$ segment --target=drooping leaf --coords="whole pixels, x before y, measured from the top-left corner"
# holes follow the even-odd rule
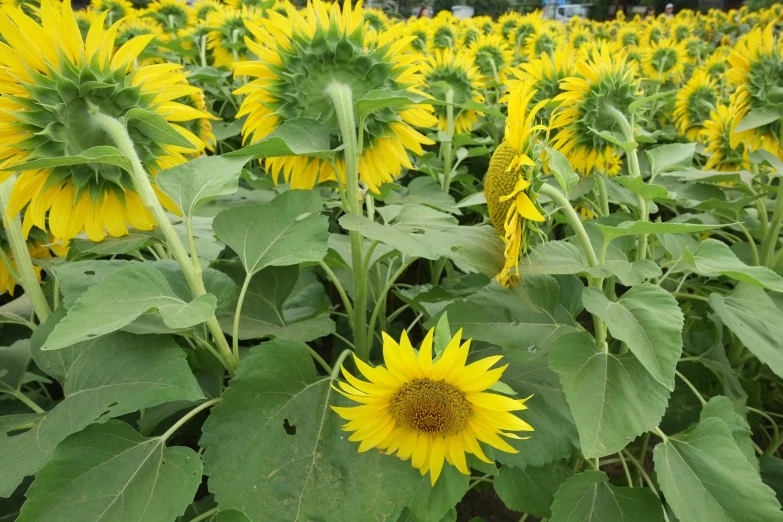
[[[686,169],[691,167],[696,146],[695,143],[676,143],[658,146],[646,152],[651,168],[652,176],[656,178],[659,174],[670,171]]]
[[[541,518],[548,518],[552,516],[551,509],[555,494],[563,482],[574,474],[570,467],[558,462],[544,467],[531,467],[519,468],[508,466],[502,467],[493,484],[496,492],[507,507],[512,510],[531,514]]]
[[[110,520],[114,522],[170,522],[184,511],[193,498],[201,481],[202,463],[196,452],[186,447],[167,447],[160,437],[145,439],[126,423],[111,420],[104,424],[93,425],[63,441],[56,449],[51,459],[38,473],[27,494],[28,500],[24,505],[18,522],[96,522]]]
[[[596,349],[594,341],[588,334],[580,333],[561,337],[553,348],[549,359],[551,368],[558,373],[578,430],[583,454],[589,458],[598,458],[620,451],[639,435],[658,426],[667,407],[669,391],[649,374],[632,353],[617,355]]]
[[[217,237],[236,252],[243,264],[248,274],[254,274],[268,266],[282,266],[293,265],[308,261],[319,261],[326,255],[328,238],[328,225],[326,216],[318,214],[322,207],[322,200],[316,191],[293,190],[282,194],[267,204],[237,206],[223,211],[214,218],[213,228]]]
[[[762,288],[740,283],[734,291],[725,296],[717,293],[711,294],[709,298],[711,307],[729,329],[738,337],[745,347],[771,368],[778,375],[783,377],[783,353],[780,348],[783,337],[783,312],[776,307],[774,302]]]
[[[684,260],[693,266],[694,272],[707,277],[725,276],[746,283],[767,288],[779,292],[783,292],[783,278],[767,267],[746,265],[736,256],[726,244],[714,239],[705,239],[699,243],[695,250],[690,249],[684,253]]]
[[[213,315],[216,305],[216,297],[211,294],[205,294],[189,302],[185,302],[176,295],[162,273],[146,263],[135,263],[106,276],[99,284],[90,288],[79,297],[64,319],[58,324],[46,342],[44,349],[60,349],[82,341],[99,337],[120,329],[147,312],[156,311],[167,327],[174,329],[184,329],[204,322]]]
[[[598,471],[587,471],[573,476],[564,482],[556,494],[552,509],[551,522],[617,522],[622,521],[645,522],[663,522],[663,509],[659,500],[649,489],[618,487],[610,484],[605,473]]]
[[[775,522],[783,520],[783,513],[773,491],[761,481],[759,474],[748,462],[745,456],[737,446],[727,425],[719,418],[705,418],[689,433],[669,438],[656,446],[654,450],[655,472],[661,489],[678,519],[696,522]]]
[[[221,509],[239,509],[252,521],[277,522],[302,522],[316,519],[326,522],[380,522],[399,512],[410,499],[418,481],[418,473],[407,463],[375,451],[360,453],[341,428],[343,420],[331,410],[330,405],[348,406],[349,402],[332,389],[328,378],[317,379],[314,365],[305,346],[292,341],[277,339],[252,350],[245,359],[204,426],[200,445],[205,448],[205,471],[209,478],[209,486]]]
[[[605,321],[612,336],[624,342],[652,376],[670,390],[674,390],[675,368],[682,350],[682,332],[684,317],[675,299],[666,291],[656,285],[645,283],[629,290],[616,302],[609,301],[601,291],[595,288],[587,288],[582,294],[583,302],[587,310]]]

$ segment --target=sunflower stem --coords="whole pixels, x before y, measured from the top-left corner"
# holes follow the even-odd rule
[[[330,97],[339,123],[344,149],[346,180],[346,212],[357,215],[363,214],[359,193],[359,177],[358,166],[361,150],[359,141],[362,132],[357,136],[356,122],[353,106],[353,97],[351,87],[339,82],[333,82],[326,88],[326,94]],[[354,289],[354,304],[352,321],[355,347],[357,355],[363,362],[368,362],[370,347],[367,340],[366,310],[367,302],[367,267],[364,262],[363,249],[363,237],[356,231],[350,231],[349,235],[351,244],[353,285]]]
[[[763,265],[774,268],[771,262],[773,260],[776,248],[779,241],[780,232],[783,227],[783,179],[779,183],[773,216],[769,226],[769,231],[766,236],[763,243],[762,260]]]
[[[233,356],[236,361],[239,361],[239,332],[241,313],[242,308],[249,285],[252,279],[252,274],[248,273],[245,278],[238,298],[234,318],[232,332],[232,348]]]
[[[206,68],[208,64],[206,54],[207,41],[208,37],[207,35],[202,35],[199,40],[199,51],[201,66]]]
[[[9,179],[0,184],[0,212],[5,218],[4,226],[16,267],[17,281],[22,287],[27,295],[40,322],[44,322],[51,314],[51,310],[44,294],[39,284],[38,280],[22,228],[21,220],[18,214],[11,217],[7,215],[10,209],[10,202],[12,191],[16,176],[12,175]]]
[[[337,379],[343,363],[345,358],[353,351],[349,349],[345,349],[339,356],[332,368],[332,371],[330,375],[330,381],[333,381]]]
[[[453,89],[449,88],[445,95],[447,122],[447,132],[449,140],[443,143],[444,163],[444,169],[442,181],[442,188],[444,192],[448,193],[450,187],[453,162],[453,136],[455,131],[454,110],[453,103],[454,97],[454,93]]]
[[[608,194],[606,185],[606,181],[603,173],[598,173],[595,177],[598,188],[600,205],[601,211],[604,217],[609,215],[609,205]]]
[[[134,144],[123,123],[112,117],[96,112],[92,116],[93,121],[110,136],[122,153],[130,160],[132,167],[131,173],[136,190],[145,207],[153,216],[167,241],[167,245],[175,259],[182,269],[194,299],[207,293],[202,279],[198,275],[192,261],[157,197],[147,174],[136,152]],[[213,315],[206,324],[216,343],[221,355],[224,365],[232,376],[235,372],[239,361],[232,356],[231,349],[221,329],[216,317]]]

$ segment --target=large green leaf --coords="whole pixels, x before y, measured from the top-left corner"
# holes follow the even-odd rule
[[[783,520],[783,513],[773,491],[761,481],[759,474],[748,462],[745,456],[737,446],[727,425],[720,418],[705,418],[689,433],[669,438],[656,446],[654,452],[655,471],[659,485],[673,511],[681,521],[696,522],[774,522]]]
[[[224,156],[257,157],[263,158],[298,155],[331,158],[339,148],[332,150],[330,133],[326,126],[316,120],[307,118],[298,118],[293,120],[287,121],[278,127],[267,137],[236,151],[225,154]]]
[[[179,132],[161,115],[150,110],[139,108],[132,108],[125,113],[124,118],[127,126],[132,127],[141,132],[159,145],[169,145],[191,149],[195,149],[195,147],[184,135]]]
[[[331,388],[329,378],[317,378],[314,366],[306,347],[293,341],[277,339],[252,350],[224,393],[222,402],[214,408],[203,429],[201,444],[206,450],[204,455],[210,490],[214,493],[221,510],[232,509],[243,511],[252,522],[301,522],[315,520],[326,522],[382,522],[397,514],[410,499],[419,481],[417,472],[407,463],[375,451],[357,453],[358,445],[349,441],[341,427],[344,421],[329,408],[336,404],[346,406],[350,403]]]
[[[93,256],[109,256],[129,253],[150,245],[164,242],[157,231],[134,231],[127,235],[119,237],[108,237],[98,243],[85,238],[76,238],[71,241],[70,248],[68,254],[68,259],[76,259]]]
[[[561,337],[552,350],[549,360],[551,368],[558,373],[579,433],[582,452],[587,458],[596,458],[618,452],[637,436],[658,426],[667,407],[669,391],[649,374],[638,360],[630,353],[618,355],[597,350],[594,342],[588,334],[580,333]]]
[[[202,464],[196,452],[186,447],[166,447],[162,438],[144,438],[126,423],[111,420],[104,424],[91,426],[81,432],[71,436],[58,446],[51,459],[36,475],[35,480],[27,493],[28,500],[24,505],[18,522],[97,522],[110,520],[114,522],[171,522],[187,508],[201,482]]]
[[[626,221],[614,226],[599,224],[595,225],[602,233],[607,240],[628,235],[649,234],[690,234],[713,230],[723,227],[728,225],[720,225],[689,223],[668,222]]]
[[[449,194],[443,191],[438,182],[433,178],[429,176],[419,176],[410,181],[408,185],[401,190],[392,190],[384,201],[387,205],[392,204],[396,205],[411,204],[428,206],[441,211],[459,215],[461,213],[453,197]]]
[[[595,288],[586,288],[582,295],[583,302],[587,310],[605,321],[612,336],[616,339],[623,341],[655,379],[670,390],[674,389],[675,369],[682,350],[682,331],[685,318],[675,299],[666,291],[656,285],[645,283],[631,289],[615,302],[608,300],[602,292]]]
[[[777,457],[765,456],[759,457],[760,469],[760,474],[763,482],[775,491],[778,502],[783,501],[783,460]]]
[[[293,265],[309,261],[319,261],[326,255],[328,239],[328,218],[318,213],[322,209],[323,201],[316,191],[293,190],[282,194],[267,204],[238,206],[223,211],[214,218],[213,228],[217,237],[236,252],[243,264],[247,273],[252,275],[268,266],[280,266]]]
[[[554,149],[547,147],[546,152],[549,158],[549,166],[552,172],[567,197],[569,193],[578,183],[580,179],[579,175],[575,173],[571,165],[562,153]]]
[[[684,260],[693,266],[693,270],[700,275],[711,277],[725,276],[746,283],[767,288],[774,291],[783,292],[783,278],[768,268],[761,266],[749,266],[742,262],[731,250],[726,244],[714,239],[707,239],[700,242],[695,249],[690,249],[684,253]]]
[[[97,164],[102,163],[116,166],[130,172],[132,168],[129,159],[121,153],[121,151],[115,147],[109,146],[97,146],[88,149],[76,155],[51,158],[47,158],[35,159],[27,162],[2,169],[5,171],[22,171],[27,170],[50,169],[57,167],[86,164]]]
[[[171,401],[202,399],[203,395],[187,364],[184,354],[170,338],[163,336],[137,336],[121,332],[52,352],[39,349],[52,325],[48,320],[35,334],[32,341],[34,358],[38,366],[63,384],[64,399],[48,412],[30,419],[27,415],[4,418],[4,429],[0,430],[0,459],[3,463],[4,470],[0,477],[0,496],[8,496],[25,476],[36,473],[49,459],[56,445],[68,436],[92,424]],[[32,422],[32,427],[26,431],[8,433],[9,429]],[[60,317],[52,315],[52,324]]]
[[[781,341],[783,337],[783,312],[776,307],[774,302],[762,288],[744,284],[740,284],[734,291],[727,295],[714,293],[710,295],[710,305],[723,322],[740,340],[747,348],[778,375],[783,377],[783,352],[781,348]]]
[[[742,132],[753,129],[783,119],[783,106],[779,104],[775,105],[770,104],[762,107],[751,109],[737,126],[734,132]]]
[[[751,429],[745,417],[736,411],[732,402],[727,396],[716,396],[711,398],[703,408],[700,416],[701,420],[712,417],[719,418],[728,426],[736,444],[741,449],[751,466],[758,470],[759,464],[751,439],[752,433]]]
[[[452,465],[445,465],[436,485],[432,486],[429,476],[425,476],[420,480],[419,485],[408,508],[415,522],[440,522],[447,513],[451,509],[460,501],[468,489],[470,480],[469,476],[463,474]]]
[[[664,172],[686,169],[691,167],[696,146],[695,143],[675,143],[656,147],[650,150],[646,151],[650,164],[653,178]]]
[[[9,393],[13,394],[21,390],[24,379],[30,360],[30,353],[29,340],[25,339],[17,341],[9,346],[0,347],[0,393]]]
[[[565,481],[556,494],[552,509],[551,522],[663,522],[663,509],[659,500],[649,489],[617,487],[609,483],[608,478],[605,473],[598,471],[587,471],[576,475]]]
[[[525,256],[520,263],[520,272],[526,275],[531,274],[547,274],[551,275],[564,274],[588,274],[594,277],[602,278],[609,277],[612,273],[609,267],[602,265],[589,267],[583,251],[579,246],[567,241],[548,241],[537,246]]]
[[[464,328],[464,337],[491,343],[502,348],[509,357],[518,361],[524,361],[535,357],[537,352],[550,346],[558,337],[577,330],[575,324],[569,312],[559,300],[561,289],[556,280],[550,276],[527,276],[519,287],[512,289],[506,289],[495,283],[487,286],[467,298],[456,301],[445,308],[453,329]],[[430,320],[428,326],[434,326]]]
[[[561,463],[555,463],[544,467],[533,467],[517,468],[509,466],[502,467],[493,484],[496,492],[506,506],[512,510],[531,514],[537,517],[544,518],[552,517],[551,507],[555,494],[563,482],[573,475],[572,468]]]
[[[205,294],[189,302],[185,302],[174,293],[165,277],[160,271],[145,263],[135,263],[106,276],[101,282],[90,288],[78,298],[66,316],[55,328],[46,342],[44,349],[60,349],[82,341],[102,336],[125,327],[143,314],[153,311],[157,312],[167,327],[174,329],[184,329],[204,322],[213,315],[216,305],[216,297],[211,294]]]
[[[243,166],[250,160],[249,156],[201,156],[186,163],[159,172],[156,177],[156,183],[160,190],[174,202],[186,218],[191,217],[200,205],[212,198],[233,194],[238,189],[238,182]]]

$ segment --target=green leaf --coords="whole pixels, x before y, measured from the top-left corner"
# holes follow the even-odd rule
[[[360,99],[354,103],[354,111],[358,120],[375,111],[380,109],[392,107],[402,108],[407,106],[419,104],[428,100],[425,96],[404,90],[393,91],[383,90],[374,90],[368,92]]]
[[[442,354],[445,350],[452,338],[451,330],[448,319],[448,313],[444,312],[439,318],[435,327],[433,347],[436,355]]]
[[[24,339],[15,342],[9,346],[0,347],[0,392],[10,393],[12,394],[17,392],[21,389],[30,360],[30,348],[28,339]]]
[[[130,172],[132,168],[129,160],[122,154],[120,150],[112,146],[97,146],[88,149],[76,155],[51,158],[36,159],[10,167],[5,168],[0,170],[5,171],[16,171],[46,169],[51,169],[57,167],[86,164],[107,164],[116,166]]]
[[[323,522],[381,522],[389,519],[407,504],[419,482],[418,473],[408,463],[376,451],[358,453],[358,444],[349,441],[341,427],[344,421],[330,409],[331,405],[347,406],[352,404],[332,389],[328,378],[317,379],[314,365],[305,346],[292,341],[277,339],[254,349],[242,362],[236,376],[231,380],[220,404],[214,407],[204,426],[200,445],[205,448],[205,472],[209,477],[209,486],[221,509],[240,509],[252,521],[282,520],[293,522],[316,520]]]
[[[425,205],[441,211],[453,214],[461,214],[453,197],[442,190],[439,184],[431,176],[421,176],[413,179],[402,191],[391,191],[385,201],[387,205],[393,204],[398,205],[406,204],[421,205]]]
[[[125,236],[117,237],[109,237],[99,242],[94,242],[88,239],[82,238],[76,238],[72,240],[68,255],[69,260],[88,256],[86,255],[103,256],[109,256],[125,254],[156,243],[162,243],[163,241],[158,234],[153,231],[135,231]]]
[[[738,337],[742,344],[779,376],[783,377],[783,352],[780,348],[783,337],[783,313],[776,307],[774,302],[763,289],[749,285],[740,284],[733,292],[725,296],[715,293],[711,294],[709,298],[711,307],[729,329]]]
[[[184,511],[193,498],[201,482],[202,464],[196,452],[186,447],[166,447],[162,438],[144,438],[127,424],[113,420],[101,425],[94,425],[70,437],[58,446],[51,460],[36,474],[36,478],[27,493],[28,500],[24,505],[18,522],[83,522],[110,520],[114,522],[170,522]]]
[[[187,218],[192,216],[200,205],[212,198],[233,194],[237,190],[239,177],[245,164],[250,160],[249,156],[201,156],[186,163],[159,172],[156,177],[156,183],[160,190],[172,200]]]
[[[550,354],[550,367],[558,373],[578,429],[583,454],[589,458],[598,458],[620,451],[638,436],[658,426],[667,407],[669,391],[649,374],[632,353],[618,355],[598,350],[589,334],[580,333],[561,337]]]
[[[548,518],[552,516],[550,508],[553,502],[555,493],[564,481],[573,475],[572,468],[561,463],[557,463],[544,467],[533,467],[517,468],[509,466],[502,467],[493,484],[496,492],[506,506],[512,510],[531,514],[540,518]]]
[[[633,102],[629,105],[629,112],[634,113],[640,108],[644,105],[650,102],[655,100],[669,97],[673,97],[679,91],[675,90],[670,91],[666,91],[660,92],[654,94],[637,100]]]
[[[323,286],[308,272],[300,272],[298,265],[284,267],[268,267],[255,275],[249,284],[240,315],[239,338],[243,340],[271,337],[281,337],[303,342],[308,342],[335,332],[335,323],[329,317],[329,305]],[[230,334],[233,330],[234,312],[236,305],[236,299],[234,305],[229,307],[218,315],[221,326],[226,333]],[[235,270],[230,270],[229,273],[240,285],[245,274],[237,274]]]
[[[783,292],[783,278],[767,267],[746,265],[736,256],[726,244],[714,239],[705,239],[699,243],[695,249],[689,249],[683,256],[684,260],[693,266],[696,273],[708,277],[714,277],[725,276],[751,285],[760,286],[779,292]]]
[[[768,105],[751,109],[733,131],[738,133],[753,129],[775,122],[783,117],[783,106]]]
[[[703,408],[699,419],[703,420],[712,417],[721,419],[729,428],[736,444],[742,451],[748,461],[757,471],[759,467],[759,462],[756,456],[751,438],[752,432],[750,427],[745,417],[736,411],[732,402],[727,396],[713,396]]]
[[[559,241],[549,241],[538,245],[520,261],[520,273],[533,275],[534,274],[564,275],[573,274],[588,274],[594,277],[604,278],[612,275],[611,269],[604,265],[589,267],[583,250],[576,245],[567,241],[557,240]]]
[[[662,185],[647,183],[640,177],[633,178],[627,177],[620,177],[616,180],[619,184],[641,197],[646,201],[659,200],[663,199],[664,200],[669,199],[669,192],[667,188]]]
[[[158,313],[167,327],[174,329],[185,329],[204,322],[213,315],[216,305],[216,297],[211,294],[205,294],[189,302],[185,302],[176,295],[162,273],[145,263],[137,263],[124,268],[107,276],[98,284],[90,288],[79,297],[64,319],[58,324],[46,342],[44,349],[60,349],[82,341],[102,336],[125,327],[143,314],[153,311]]]
[[[225,157],[237,156],[263,158],[286,156],[305,156],[318,157],[326,159],[332,158],[340,148],[332,150],[330,133],[326,126],[316,120],[308,118],[298,118],[286,122],[278,127],[264,139],[238,150],[225,154]]]
[[[431,485],[429,476],[425,476],[420,480],[419,485],[408,508],[415,522],[440,522],[450,509],[454,507],[462,498],[469,488],[470,477],[463,474],[452,465],[444,465],[440,477],[434,487]]]
[[[509,357],[521,362],[533,358],[538,351],[551,345],[558,337],[577,330],[573,320],[563,305],[557,301],[560,291],[557,281],[549,276],[531,276],[523,278],[522,285],[514,289],[506,289],[494,283],[466,298],[456,301],[445,308],[453,329],[464,328],[464,337],[491,343],[502,348]],[[532,301],[529,294],[545,300],[541,302]]]
[[[682,351],[682,331],[684,323],[684,316],[675,299],[666,291],[656,285],[645,283],[629,290],[616,302],[609,301],[599,289],[587,288],[582,294],[583,304],[587,310],[605,321],[612,336],[616,339],[624,342],[655,380],[673,391],[674,387],[676,365]]]
[[[657,147],[646,151],[647,156],[649,160],[653,179],[661,173],[691,168],[696,145],[695,143],[674,143]]]
[[[33,309],[28,296],[23,293],[21,296],[0,306],[0,324],[6,323],[11,324],[18,324],[27,326],[31,326],[29,319],[33,313]]]
[[[131,126],[140,131],[151,140],[155,142],[159,145],[169,145],[181,147],[188,149],[193,149],[196,147],[190,141],[173,127],[164,117],[157,113],[145,109],[137,108],[132,108],[125,113],[125,122],[127,126]]]
[[[748,462],[745,456],[735,443],[730,430],[722,420],[715,418],[703,419],[690,433],[668,438],[654,448],[654,460],[657,479],[661,489],[678,519],[691,522],[774,522],[783,520],[783,513],[772,489],[762,483],[758,473]]]
[[[617,487],[609,483],[608,478],[605,473],[598,471],[588,471],[578,474],[565,481],[555,495],[550,522],[662,522],[663,518],[663,509],[659,500],[649,489]]]
[[[601,232],[606,240],[610,241],[616,238],[630,235],[647,234],[689,234],[703,232],[729,226],[729,224],[720,224],[716,225],[706,224],[665,222],[633,221],[626,221],[614,226],[597,223],[595,225]]]
[[[120,332],[95,340],[82,343],[58,351],[41,352],[40,346],[62,313],[58,312],[36,330],[31,343],[34,359],[38,366],[63,384],[64,399],[44,415],[3,417],[4,423],[0,430],[0,457],[5,469],[0,476],[0,496],[9,496],[24,477],[37,472],[50,458],[56,445],[68,436],[81,430],[93,423],[128,414],[142,408],[148,408],[171,401],[182,400],[198,400],[203,398],[200,388],[187,364],[184,353],[171,338],[164,336],[138,336]],[[8,433],[10,428],[32,422],[33,426],[27,431]]]
[[[783,460],[777,457],[767,456],[762,456],[759,458],[760,468],[760,474],[763,482],[775,491],[776,497],[779,503],[783,498]]]
[[[215,217],[213,228],[217,237],[236,252],[243,264],[247,273],[252,275],[268,266],[287,266],[309,261],[319,261],[326,255],[328,239],[328,218],[317,213],[322,210],[323,201],[315,191],[294,190],[282,194],[267,204],[237,206],[223,211]]]
[[[579,183],[580,179],[579,175],[575,173],[572,167],[564,155],[558,151],[546,146],[545,150],[549,158],[549,166],[553,174],[557,180],[565,194],[567,196],[574,187]]]

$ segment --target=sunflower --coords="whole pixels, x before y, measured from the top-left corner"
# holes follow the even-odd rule
[[[300,15],[290,6],[288,18],[271,11],[257,24],[247,24],[254,37],[246,40],[249,48],[260,60],[240,63],[236,67],[235,74],[248,76],[252,81],[235,92],[246,95],[237,117],[247,116],[243,129],[244,138],[253,142],[264,138],[285,121],[303,117],[320,120],[331,133],[333,149],[340,144],[339,123],[326,89],[336,77],[351,88],[353,100],[358,100],[373,89],[404,90],[421,94],[422,78],[417,69],[418,57],[400,52],[410,43],[410,38],[397,38],[395,33],[381,32],[372,48],[366,48],[361,5],[352,8],[348,1],[342,8],[315,0]],[[367,116],[363,133],[359,173],[362,180],[375,193],[383,182],[390,182],[401,173],[401,167],[412,168],[406,150],[423,154],[421,145],[434,143],[410,126],[431,127],[437,123],[430,105],[410,105],[405,108],[391,107],[378,110]],[[337,178],[333,165],[321,159],[290,156],[266,159],[267,170],[276,181],[280,174],[295,188],[312,188],[316,182]],[[345,163],[339,157],[335,164],[342,181]]]
[[[622,166],[622,159],[615,149],[610,148],[604,151],[603,156],[598,159],[595,166],[596,170],[610,176],[616,176],[621,172]]]
[[[156,40],[164,40],[164,35],[162,27],[155,21],[149,18],[139,17],[131,17],[124,19],[118,19],[119,23],[115,39],[115,48],[119,48],[135,38],[140,36],[153,35],[155,38],[149,43],[153,43]]]
[[[243,7],[252,8],[257,9],[263,12],[268,9],[273,9],[277,8],[275,0],[225,0],[225,4],[235,9],[239,10]]]
[[[212,127],[212,121],[218,119],[208,111],[204,91],[200,90],[180,99],[181,103],[198,111],[203,117],[186,121],[180,122],[180,125],[199,138],[204,144],[207,150],[214,152],[217,140]],[[196,155],[200,154],[197,151]]]
[[[544,54],[552,55],[560,44],[560,38],[556,35],[547,31],[542,31],[540,32],[536,32],[527,37],[524,44],[523,52],[529,61],[536,58]]]
[[[602,44],[593,51],[590,59],[577,62],[576,69],[581,75],[562,79],[560,87],[563,92],[553,100],[560,103],[550,122],[550,128],[559,130],[551,142],[551,146],[566,155],[574,168],[585,175],[589,174],[600,159],[612,149],[612,144],[593,131],[620,132],[621,128],[614,115],[630,118],[629,105],[642,95],[634,64],[628,62],[623,51],[613,46]]]
[[[113,140],[92,121],[92,114],[98,112],[120,118],[128,116],[125,122],[144,167],[153,173],[185,161],[184,155],[203,149],[204,145],[198,137],[176,124],[168,124],[193,146],[183,147],[177,139],[169,143],[149,134],[143,119],[164,118],[169,121],[188,121],[205,115],[174,100],[200,90],[187,84],[181,65],[163,64],[135,68],[134,61],[152,39],[152,35],[134,38],[115,52],[114,42],[119,22],[104,30],[105,12],[98,15],[83,42],[69,0],[55,7],[45,0],[41,8],[41,26],[19,11],[0,13],[0,30],[8,43],[0,48],[0,106],[0,168],[13,168],[20,172],[12,193],[7,211],[11,216],[25,209],[23,227],[26,234],[35,226],[50,233],[55,241],[71,239],[83,231],[94,241],[102,240],[107,233],[115,237],[127,234],[126,222],[139,229],[151,229],[155,221],[142,204],[129,175],[123,168],[103,163],[92,163],[51,168],[25,167],[31,161],[79,154],[98,146],[113,146]]]
[[[734,143],[734,138],[737,134],[735,130],[740,121],[735,105],[727,105],[721,104],[710,114],[710,118],[704,122],[704,127],[702,131],[701,140],[706,145],[704,153],[708,158],[705,168],[709,170],[714,170],[730,172],[750,169],[750,163],[748,149],[744,146],[743,140],[738,143]],[[742,138],[747,138],[751,143],[755,139],[752,131],[746,131],[740,134]]]
[[[704,67],[712,77],[718,79],[722,78],[728,69],[727,63],[727,59],[729,55],[729,50],[725,48],[721,47],[712,52],[714,53],[708,57],[705,62]]]
[[[536,104],[544,100],[552,100],[561,93],[561,81],[573,75],[573,62],[570,50],[564,47],[559,47],[552,55],[545,53],[538,58],[522,65],[519,70],[513,71],[518,78],[509,82],[514,85],[519,81],[531,83],[531,88],[536,92],[530,103]],[[536,114],[536,122],[545,123],[551,119],[552,108],[545,106]]]
[[[515,40],[514,36],[515,30],[521,18],[520,14],[514,11],[509,11],[499,17],[497,24],[498,32],[504,39],[510,42]]]
[[[224,6],[217,0],[198,0],[190,6],[189,17],[189,22],[191,26],[199,23],[200,22],[205,22],[210,13],[221,10]]]
[[[738,42],[728,59],[731,68],[727,73],[727,77],[732,84],[736,86],[736,117],[741,121],[751,110],[760,110],[771,107],[783,108],[783,43],[774,34],[775,23],[773,21],[764,28],[756,27],[743,40]],[[783,160],[783,119],[779,118],[753,129],[752,135],[760,139],[754,144],[747,142],[746,146],[760,146]]]
[[[616,41],[620,43],[623,46],[638,46],[640,41],[639,36],[639,28],[634,26],[628,26],[620,29],[616,36]]]
[[[43,231],[34,229],[31,233],[27,243],[28,250],[31,258],[41,260],[49,260],[55,257],[66,257],[69,248],[60,244],[52,243]],[[0,229],[0,295],[7,293],[13,298],[17,282],[13,274],[17,271],[17,266],[14,259],[13,253],[3,237],[2,231]],[[35,263],[33,266],[37,279],[41,280],[42,267]]]
[[[661,39],[657,42],[651,43],[645,51],[642,63],[643,72],[646,78],[655,80],[664,83],[668,81],[679,82],[683,77],[687,60],[687,51],[683,43],[678,43],[671,39]]]
[[[377,31],[383,31],[390,25],[390,21],[387,15],[381,9],[367,8],[363,10],[363,16],[365,24],[371,29]]]
[[[376,448],[405,460],[411,459],[412,466],[424,474],[429,472],[432,486],[436,485],[445,461],[466,475],[470,475],[465,454],[472,454],[484,462],[491,463],[482,450],[480,442],[509,453],[519,452],[501,437],[523,439],[512,431],[533,431],[532,427],[511,412],[526,410],[525,399],[515,399],[486,391],[500,379],[507,365],[491,369],[503,356],[492,356],[466,364],[471,341],[461,342],[461,329],[451,340],[440,357],[433,360],[433,345],[434,329],[430,329],[416,353],[404,330],[399,343],[383,332],[384,366],[372,367],[355,357],[356,366],[366,380],[357,379],[342,366],[342,372],[347,382],[340,381],[338,391],[360,405],[351,407],[331,407],[338,415],[349,422],[342,429],[352,433],[348,440],[360,443],[358,451],[363,452]]]
[[[484,80],[488,81],[493,80],[497,83],[505,83],[507,73],[513,61],[513,54],[511,50],[504,40],[498,35],[482,35],[469,47],[468,51]]]
[[[648,45],[657,44],[661,39],[665,38],[666,32],[664,26],[658,21],[653,21],[648,25],[647,30],[646,38]]]
[[[670,32],[671,36],[676,42],[680,42],[690,38],[693,33],[693,26],[690,20],[681,19],[673,22],[670,27]]]
[[[572,47],[577,50],[581,48],[583,44],[587,43],[593,39],[593,35],[591,31],[586,27],[577,27],[570,32],[569,38],[569,42]]]
[[[420,67],[426,85],[425,90],[436,99],[446,100],[446,90],[439,84],[448,84],[453,92],[453,103],[459,106],[463,106],[470,101],[481,104],[485,99],[481,93],[482,84],[478,67],[474,65],[470,57],[465,53],[447,50],[436,52],[425,59]],[[466,108],[461,110],[456,114],[454,123],[456,133],[469,133],[472,127],[478,120],[478,115],[482,114],[474,109]],[[448,132],[448,123],[446,106],[440,105],[435,108],[435,113],[438,118],[438,129]]]
[[[679,133],[691,140],[697,140],[703,128],[704,121],[710,117],[710,113],[715,111],[718,99],[717,80],[711,79],[706,69],[697,69],[687,83],[678,91],[676,97],[675,108],[673,113],[675,124]]]
[[[536,159],[540,158],[541,152],[537,139],[539,132],[547,130],[544,125],[535,124],[536,114],[549,100],[543,100],[531,107],[531,100],[537,95],[528,82],[522,82],[513,88],[508,97],[508,113],[504,140],[493,153],[486,176],[484,192],[492,224],[502,237],[505,246],[504,253],[505,260],[503,269],[496,279],[504,286],[514,286],[519,282],[518,265],[520,253],[526,246],[525,238],[528,220],[542,222],[544,218],[528,194],[538,168]]]
[[[451,17],[443,16],[439,13],[435,18],[430,21],[429,38],[428,38],[432,51],[447,49],[451,49],[455,47],[458,41],[458,32],[457,27]],[[444,10],[443,14],[447,14]]]
[[[155,0],[148,4],[146,12],[144,15],[157,21],[163,27],[166,32],[174,34],[188,25],[189,17],[189,8],[186,0]]]
[[[400,31],[405,35],[405,37],[410,39],[409,50],[414,51],[412,52],[425,54],[428,48],[429,36],[426,22],[422,19],[417,19],[416,21],[406,24],[401,24],[391,27],[394,31],[396,27],[400,27]]]
[[[471,25],[466,25],[463,30],[460,36],[461,44],[462,47],[469,47],[478,40],[478,38],[482,36],[482,33],[480,29]]]
[[[262,13],[256,9],[243,6],[241,10],[225,7],[210,13],[208,17],[207,25],[212,28],[208,35],[207,49],[211,51],[214,58],[214,66],[219,67],[229,67],[241,60],[249,59],[248,47],[244,40],[251,35],[244,22],[257,23],[262,19]]]
[[[123,18],[134,15],[136,11],[132,3],[127,0],[90,0],[91,9],[99,13],[104,11],[108,11],[105,22],[107,27],[111,26],[115,22]]]

